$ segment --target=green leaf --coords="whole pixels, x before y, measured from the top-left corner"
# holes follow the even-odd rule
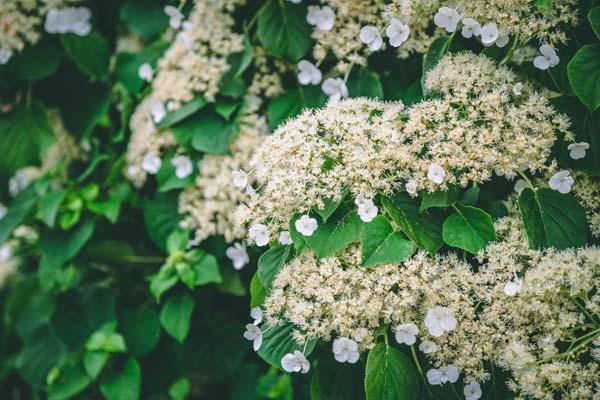
[[[474,254],[486,247],[488,243],[496,240],[496,236],[492,218],[484,211],[478,208],[461,204],[454,206],[455,212],[448,217],[444,222],[443,227],[443,239],[448,245],[462,249]]]
[[[552,12],[552,4],[553,0],[535,0],[535,6],[539,9],[549,13]]]
[[[191,144],[194,149],[200,151],[213,154],[225,154],[228,152],[229,144],[233,138],[239,131],[238,121],[228,122],[216,115],[210,114],[196,114],[173,127],[173,131],[179,142],[182,142],[181,138],[191,138]]]
[[[399,232],[395,232],[390,224],[384,216],[380,215],[365,225],[360,235],[362,258],[362,267],[368,267],[383,264],[394,264],[399,263],[409,258],[415,252],[415,247],[413,243],[405,238],[403,234]]]
[[[178,210],[178,192],[170,192],[157,194],[153,199],[148,200],[145,204],[144,217],[147,233],[151,240],[161,249],[166,250],[166,241],[171,232],[176,229],[179,225],[180,216]]]
[[[110,354],[106,352],[100,351],[87,351],[84,356],[83,363],[84,361],[84,367],[86,372],[91,378],[96,379],[106,364],[109,358]]]
[[[91,133],[94,128],[107,113],[109,109],[111,97],[111,93],[108,87],[100,84],[90,84],[86,82],[76,82],[77,86],[70,86],[64,89],[71,95],[61,97],[61,115],[66,129],[72,134],[79,138]]]
[[[287,91],[283,94],[270,102],[268,107],[267,114],[269,123],[269,127],[273,130],[277,128],[280,124],[293,117],[301,113],[304,109],[309,108],[321,107],[327,102],[327,97],[322,91],[319,86],[310,86],[308,87],[302,87],[297,90],[293,90]]]
[[[281,360],[285,354],[290,353],[297,350],[302,352],[304,347],[295,342],[292,337],[293,325],[289,323],[283,323],[272,327],[267,331],[263,333],[263,342],[257,353],[261,358],[271,365],[281,369]],[[304,354],[308,357],[314,348],[317,340],[308,340]]]
[[[597,36],[600,40],[600,7],[596,7],[591,9],[588,13],[588,19],[592,28]]]
[[[162,193],[163,192],[167,192],[176,189],[182,189],[193,185],[195,178],[195,174],[193,173],[182,179],[177,177],[175,173],[177,168],[172,164],[170,157],[169,159],[163,159],[160,169],[156,176],[158,184],[158,191]]]
[[[257,34],[258,38],[268,52],[275,56],[280,57],[287,58],[291,61],[295,62],[302,58],[308,51],[312,45],[311,34],[311,29],[306,20],[306,6],[302,4],[291,4],[290,2],[275,0],[269,0],[261,9],[258,19]]]
[[[188,334],[190,327],[190,320],[195,306],[193,298],[187,294],[183,293],[172,297],[164,304],[160,314],[160,320],[161,324],[167,333],[182,344]]]
[[[55,223],[57,213],[60,206],[66,194],[65,190],[60,189],[55,191],[50,192],[39,198],[38,205],[37,218],[44,222],[49,228],[53,228]]]
[[[86,374],[84,370],[78,365],[72,365],[62,369],[59,377],[48,389],[48,400],[67,400],[80,393],[88,387],[92,382],[92,378]]]
[[[335,360],[331,351],[322,351],[318,356],[317,370],[316,373],[318,380],[318,394],[322,396],[316,398],[320,400],[365,400],[365,395],[364,385],[365,365],[363,359],[354,364],[346,363],[340,363]]]
[[[67,54],[73,61],[81,71],[93,79],[101,78],[107,75],[110,62],[111,53],[108,41],[97,31],[93,31],[85,36],[81,36],[69,33],[61,35],[61,42]]]
[[[418,378],[412,363],[405,355],[396,349],[384,343],[379,343],[369,351],[366,370],[365,385],[366,396],[367,400],[409,400],[416,399],[419,392]]]
[[[23,220],[31,210],[34,205],[35,205],[37,197],[33,186],[30,186],[18,194],[11,205],[7,210],[6,215],[0,219],[0,244],[4,243],[8,238],[12,232]]]
[[[181,228],[177,228],[168,236],[166,246],[167,252],[170,254],[176,254],[174,253],[185,251],[187,247],[189,240],[189,231]]]
[[[441,208],[448,207],[458,202],[460,193],[459,189],[456,187],[450,187],[449,189],[444,191],[428,192],[424,192],[421,197],[422,197],[421,204],[419,208],[419,212],[422,212],[430,208]]]
[[[128,0],[121,7],[119,11],[120,18],[131,32],[141,35],[148,38],[157,35],[162,32],[168,25],[169,18],[164,11],[164,4],[158,0]]]
[[[587,239],[587,223],[585,211],[573,197],[547,188],[540,189],[536,191],[526,188],[521,193],[519,197],[519,206],[530,246],[535,249],[552,247],[560,250],[568,248],[585,246]]]
[[[58,68],[60,64],[62,56],[55,42],[48,38],[41,40],[33,46],[27,46],[14,60],[17,78],[30,81],[37,80],[54,74]]]
[[[384,208],[398,228],[420,248],[426,250],[430,253],[434,254],[443,245],[442,232],[442,223],[439,217],[428,213],[419,213],[418,200],[414,199],[404,192],[391,197],[382,197],[382,203]]]
[[[256,271],[253,276],[250,283],[250,293],[251,297],[250,302],[250,308],[253,308],[259,306],[263,303],[267,293],[266,289],[261,282],[260,277],[259,279],[258,271]]]
[[[365,97],[383,99],[384,97],[383,87],[378,75],[376,73],[365,68],[360,68],[350,75],[348,82],[348,90],[351,97]]]
[[[48,123],[45,109],[41,103],[34,102],[29,106],[23,104],[7,114],[0,114],[0,151],[3,155],[0,158],[0,177],[8,178],[13,175],[16,170],[23,167],[37,164],[41,156],[54,140],[54,135]]]
[[[215,105],[215,112],[220,116],[227,121],[229,121],[236,111],[241,107],[242,103],[240,101],[228,100],[230,101],[220,100]]]
[[[195,280],[195,285],[198,286],[213,283],[221,283],[222,279],[216,258],[212,255],[198,249],[196,249],[189,252],[186,256],[186,258],[195,272],[196,279]]]
[[[295,223],[301,216],[297,214],[292,217],[290,221],[290,226],[289,228],[290,236],[294,244],[294,247],[297,255],[301,253],[307,248],[307,246],[303,235],[295,229]]]
[[[327,222],[329,218],[338,208],[345,198],[345,193],[340,200],[336,201],[328,198],[324,200],[324,209],[315,208],[315,212],[321,216],[323,222]]]
[[[139,365],[135,359],[131,358],[125,364],[122,370],[108,374],[100,383],[100,389],[106,400],[136,400],[140,398],[141,378],[141,371]]]
[[[45,229],[42,231],[38,245],[43,256],[56,265],[61,265],[68,261],[77,255],[77,254],[93,235],[95,227],[95,221],[89,217],[80,222],[76,227],[68,231],[52,231]]]
[[[171,385],[168,392],[171,399],[174,400],[185,400],[189,394],[191,389],[191,384],[187,378],[180,378]]]
[[[122,82],[130,93],[136,95],[140,92],[145,83],[139,76],[139,69],[141,65],[147,63],[154,67],[166,47],[159,43],[154,43],[144,48],[142,52],[138,53],[120,52],[116,54],[115,73],[119,81]],[[157,126],[162,127],[164,120]],[[169,115],[167,113],[166,119]]]
[[[359,239],[361,231],[364,225],[356,211],[352,210],[350,211],[341,209],[336,212],[333,218],[326,223],[320,225],[312,235],[303,237],[305,241],[318,258],[330,256],[342,250],[352,243]]]
[[[158,273],[152,279],[150,283],[150,290],[157,302],[159,302],[163,294],[177,284],[179,280],[177,272],[175,268],[172,264],[166,264],[161,267]]]
[[[125,309],[120,319],[120,329],[123,334],[128,352],[135,356],[143,355],[149,352],[155,347],[159,340],[160,336],[160,324],[158,316],[153,310],[145,308],[134,310]]]
[[[450,36],[445,35],[440,37],[433,41],[423,59],[423,71],[421,83],[422,88],[424,93],[426,93],[425,84],[425,79],[427,72],[434,68],[442,57],[443,57],[448,50],[451,43]]]
[[[583,46],[578,51],[568,65],[567,69],[570,82],[574,92],[578,97],[589,109],[593,111],[600,107],[600,43]]]
[[[50,331],[47,325],[43,325],[25,338],[23,346],[15,361],[15,367],[25,381],[34,387],[39,388],[44,382],[47,374],[51,367],[55,365],[65,352],[65,348],[55,337]]]
[[[157,128],[164,128],[172,126],[184,120],[198,111],[205,107],[209,103],[202,96],[198,96],[189,102],[183,105],[178,109],[172,112],[168,112],[164,118],[157,124]]]
[[[266,290],[270,290],[271,285],[279,271],[285,263],[289,256],[291,251],[291,246],[285,245],[276,245],[261,255],[258,261],[258,273],[260,281]]]

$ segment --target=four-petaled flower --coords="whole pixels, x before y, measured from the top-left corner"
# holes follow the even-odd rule
[[[234,269],[238,270],[242,269],[245,265],[249,263],[249,256],[246,250],[245,246],[239,243],[234,243],[234,245],[226,249],[226,256],[232,261]]]
[[[441,184],[443,182],[446,175],[444,168],[436,164],[431,164],[428,168],[428,176],[427,174],[428,179],[437,184]]]
[[[451,308],[439,306],[428,311],[426,317],[424,321],[425,326],[428,328],[430,334],[435,337],[441,337],[445,331],[451,331],[455,329],[457,325],[457,321],[454,316],[454,312]]]
[[[250,315],[253,320],[254,320],[253,324],[255,325],[259,325],[262,322],[263,318],[263,312],[261,308],[259,307],[253,307],[250,311]]]
[[[425,354],[429,354],[433,353],[437,350],[437,346],[434,342],[428,340],[422,341],[419,346],[419,350],[423,352]]]
[[[438,11],[434,17],[434,22],[436,26],[443,28],[448,32],[453,32],[455,31],[460,20],[461,16],[456,9],[448,7],[441,7]]]
[[[541,55],[534,58],[534,66],[541,70],[546,70],[559,64],[560,60],[555,50],[548,44],[544,44],[539,48]]]
[[[303,85],[315,85],[320,83],[322,78],[322,74],[320,70],[314,65],[310,61],[304,60],[300,60],[297,65],[299,70],[297,77],[299,82]]]
[[[168,5],[164,7],[164,11],[167,16],[169,16],[169,24],[171,28],[175,29],[179,29],[181,26],[184,16],[178,8],[170,5]]]
[[[166,115],[166,111],[163,103],[159,101],[157,101],[152,104],[150,112],[154,123],[157,124],[161,121],[163,120]]]
[[[80,36],[85,36],[89,34],[91,30],[91,26],[90,19],[92,14],[89,8],[85,7],[66,7],[68,8],[61,9],[53,8],[47,12],[44,27],[47,32],[52,34],[55,33],[73,33]]]
[[[410,27],[399,20],[395,18],[392,18],[389,25],[386,29],[386,34],[389,39],[389,44],[394,47],[398,47],[407,40],[410,34]]]
[[[520,292],[522,287],[522,280],[518,278],[518,277],[515,272],[514,276],[514,280],[512,281],[508,281],[505,285],[503,290],[505,295],[510,296],[514,296]]]
[[[321,7],[310,5],[308,8],[306,19],[309,24],[315,26],[321,30],[330,31],[333,27],[335,19],[335,15],[332,9],[328,6]]]
[[[548,183],[551,189],[556,190],[563,194],[569,193],[574,182],[574,179],[570,175],[569,170],[563,170],[553,175],[550,179]]]
[[[142,160],[141,166],[142,170],[143,170],[149,174],[153,175],[157,173],[161,169],[162,161],[160,157],[154,153],[150,152],[145,154]]]
[[[346,84],[343,79],[339,78],[328,78],[323,82],[321,87],[324,93],[329,96],[329,101],[334,103],[339,101],[340,99],[348,97],[348,90]]]
[[[258,223],[253,225],[249,229],[248,234],[249,238],[253,240],[256,244],[256,245],[260,247],[265,246],[269,243],[270,239],[268,228],[263,224]]]
[[[171,161],[171,163],[175,168],[175,174],[178,179],[184,179],[189,176],[193,173],[193,164],[190,158],[184,155],[175,156]]]
[[[296,230],[305,236],[310,236],[314,233],[318,226],[316,219],[312,218],[308,215],[304,215],[296,221],[295,226]]]
[[[575,143],[569,144],[567,148],[570,152],[570,157],[575,160],[583,158],[586,156],[586,152],[590,147],[589,143],[585,142],[578,142],[580,143]]]
[[[283,231],[281,232],[280,232],[278,240],[280,244],[285,245],[289,245],[293,243],[290,232],[288,231]]]
[[[281,365],[284,371],[289,372],[298,372],[307,373],[310,369],[310,364],[304,355],[304,354],[297,350],[292,353],[289,353],[283,356],[281,360]]]
[[[262,332],[260,328],[255,324],[246,324],[246,330],[243,335],[247,340],[253,341],[253,347],[254,351],[258,351],[262,344]]]
[[[475,19],[471,18],[465,18],[462,20],[463,26],[463,27],[461,31],[462,36],[466,38],[470,38],[474,36],[479,36],[481,32],[481,25]]]
[[[359,196],[355,199],[355,203],[358,207],[358,212],[359,216],[362,221],[367,223],[372,221],[376,217],[378,213],[378,208],[371,199],[367,199],[361,196]]]
[[[395,340],[400,344],[413,345],[416,341],[417,336],[419,332],[418,327],[413,323],[406,323],[400,325],[396,327]]]
[[[232,172],[234,186],[241,188],[244,188],[248,186],[248,177],[246,173],[242,170],[241,169]]]
[[[357,362],[360,356],[358,349],[358,344],[353,340],[346,338],[338,338],[333,341],[332,350],[336,361],[343,363],[345,362],[352,363],[352,364]]]
[[[148,82],[152,81],[154,72],[151,65],[148,63],[143,63],[138,69],[138,74],[139,78],[143,80]]]
[[[375,26],[369,26],[371,25],[362,27],[360,32],[359,37],[362,43],[367,44],[371,51],[376,51],[382,48],[383,42],[381,35],[378,30]]]
[[[482,397],[482,392],[481,387],[479,383],[475,381],[472,382],[464,386],[463,392],[465,396],[465,400],[476,400]]]
[[[448,382],[453,383],[457,382],[459,375],[458,368],[454,365],[447,365],[449,366],[444,366],[438,369],[431,369],[427,371],[426,375],[428,382],[432,385],[442,385]]]
[[[481,26],[480,33],[481,41],[484,46],[490,46],[495,43],[498,39],[500,35],[499,31],[497,27],[496,23],[489,23]]]

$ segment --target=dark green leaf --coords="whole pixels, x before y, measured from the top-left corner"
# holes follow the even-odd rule
[[[105,85],[95,84],[81,83],[74,88],[70,87],[67,89],[71,95],[62,97],[61,114],[65,126],[70,133],[80,138],[90,133],[93,129],[106,114],[110,106],[111,92]]]
[[[290,353],[297,350],[302,352],[304,347],[306,347],[304,354],[308,357],[314,348],[317,340],[309,340],[306,346],[301,346],[292,339],[293,324],[287,323],[283,323],[272,327],[263,334],[263,341],[262,345],[257,353],[263,360],[275,367],[281,368],[281,360],[285,354]]]
[[[439,207],[448,207],[458,202],[459,198],[460,192],[457,187],[452,187],[445,191],[427,192],[422,193],[422,199],[421,204],[419,208],[419,212],[422,212],[430,208]]]
[[[360,235],[362,258],[362,267],[368,267],[383,264],[399,263],[407,259],[414,253],[415,247],[411,241],[406,239],[404,235],[399,232],[395,232],[390,224],[384,216],[380,215],[365,225]]]
[[[262,305],[266,296],[266,289],[261,283],[257,270],[254,274],[251,280],[250,287],[250,293],[251,297],[250,304],[250,308],[253,308]]]
[[[147,37],[151,37],[163,32],[168,25],[168,17],[164,11],[164,4],[158,0],[127,0],[120,9],[120,18],[131,32]]]
[[[321,216],[323,222],[327,222],[329,218],[338,208],[343,201],[345,196],[345,193],[339,201],[334,201],[328,198],[324,200],[324,209],[315,208],[315,212]]]
[[[239,131],[239,127],[237,121],[230,122],[224,121],[221,117],[211,114],[196,114],[173,127],[174,134],[180,143],[187,142],[186,137],[191,141],[191,146],[195,149],[199,151],[215,154],[226,154],[228,150],[230,142]]]
[[[600,7],[596,7],[591,9],[588,13],[588,19],[592,28],[599,39],[600,39]]]
[[[584,104],[592,111],[600,107],[600,43],[583,46],[577,52],[571,61],[568,66],[568,74],[571,85],[575,93]]]
[[[446,35],[447,36],[442,36],[433,41],[423,59],[423,67],[422,84],[423,92],[426,93],[425,85],[424,85],[426,74],[429,70],[433,69],[448,50],[451,42],[450,37]]]
[[[154,311],[146,308],[136,310],[124,310],[120,319],[120,325],[125,341],[128,352],[135,356],[146,354],[154,348],[158,342],[160,335],[160,325],[158,316]]]
[[[30,187],[20,192],[13,201],[12,205],[8,208],[5,216],[0,219],[0,244],[4,243],[8,238],[12,232],[23,220],[35,204],[37,199],[35,191],[31,185]]]
[[[378,75],[376,73],[365,68],[360,68],[354,73],[350,75],[348,82],[348,90],[351,97],[365,97],[382,99],[384,98],[383,87]]]
[[[269,290],[277,274],[285,263],[289,256],[291,251],[291,246],[285,245],[276,245],[261,255],[258,261],[258,273],[260,281],[266,290]]]
[[[289,119],[299,114],[306,108],[310,108],[323,106],[327,100],[326,95],[322,92],[318,86],[310,86],[295,90],[291,90],[286,92],[279,97],[271,101],[267,111],[269,123],[269,127],[274,130],[282,123]]]
[[[291,61],[297,61],[303,57],[311,47],[312,42],[310,37],[311,33],[311,29],[306,20],[306,6],[303,4],[293,4],[287,1],[269,0],[261,9],[258,19],[257,36],[268,52],[278,57],[283,57],[287,58]]]
[[[544,188],[536,191],[526,188],[521,193],[519,200],[519,207],[531,248],[543,248],[552,247],[559,249],[584,246],[587,241],[587,223],[585,211],[572,196],[560,193],[551,189]]]
[[[177,124],[206,106],[209,103],[201,96],[195,98],[191,101],[185,104],[175,111],[167,113],[167,115],[157,124],[157,128],[165,128]]]
[[[61,35],[61,41],[67,54],[82,72],[94,79],[104,77],[108,72],[111,54],[108,42],[100,32],[93,31],[85,36],[81,36],[69,33]]]
[[[42,231],[38,245],[43,256],[56,265],[61,265],[76,256],[77,254],[88,241],[91,237],[95,228],[95,221],[89,217],[80,222],[76,227],[68,231],[51,231],[46,229]]]
[[[321,351],[318,357],[317,372],[319,394],[322,396],[319,400],[365,400],[364,382],[365,370],[365,363],[361,360],[354,364],[346,363],[340,363],[334,359],[332,352],[330,351]]]
[[[350,211],[339,209],[336,213],[333,218],[326,223],[320,225],[312,235],[303,237],[305,241],[318,258],[322,258],[332,255],[345,248],[353,242],[358,240],[364,224],[360,219],[356,211]]]
[[[448,245],[462,249],[474,254],[486,247],[488,243],[496,240],[496,236],[492,218],[489,214],[478,208],[461,204],[454,206],[455,212],[448,217],[444,222],[443,227],[443,239]]]
[[[51,386],[48,389],[48,400],[66,400],[75,396],[81,392],[93,382],[92,378],[86,374],[84,370],[78,365],[73,365],[61,370],[61,373],[57,381],[53,382]]]
[[[145,207],[144,218],[148,235],[153,242],[162,249],[166,251],[166,241],[171,232],[178,227],[180,218],[178,210],[178,193],[172,191],[162,194],[158,194],[152,199],[146,202]]]
[[[194,301],[192,297],[187,294],[180,294],[170,298],[164,305],[160,314],[160,320],[161,324],[167,333],[181,343],[184,341],[188,334],[190,327],[190,321],[194,308]]]
[[[25,338],[24,346],[17,356],[15,363],[16,368],[26,382],[35,387],[41,387],[45,380],[47,374],[51,367],[55,365],[65,352],[65,348],[52,334],[46,324]]]
[[[100,383],[100,389],[106,400],[136,400],[140,398],[141,378],[141,371],[138,362],[132,358],[125,363],[122,370],[108,374]]]
[[[366,396],[367,400],[411,400],[417,398],[419,391],[418,379],[412,362],[401,352],[385,343],[379,343],[369,351],[366,369],[365,386]]]
[[[59,67],[61,59],[61,54],[57,46],[53,40],[47,39],[43,39],[33,46],[27,46],[15,59],[16,74],[17,78],[30,81],[40,79],[52,75]]]
[[[66,191],[61,189],[54,191],[50,192],[39,198],[38,202],[38,206],[37,217],[45,223],[49,228],[53,228],[54,226],[58,209],[62,202],[66,194]]]

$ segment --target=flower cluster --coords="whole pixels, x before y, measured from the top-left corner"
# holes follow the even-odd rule
[[[568,121],[564,116],[555,112],[546,98],[534,91],[530,85],[521,83],[515,95],[515,86],[520,83],[515,74],[505,67],[498,67],[487,57],[465,53],[446,56],[426,76],[425,87],[433,97],[407,108],[398,103],[386,103],[364,99],[352,99],[330,104],[322,110],[308,111],[283,125],[260,146],[250,165],[261,187],[257,196],[240,208],[238,214],[240,223],[249,227],[258,224],[267,225],[271,234],[284,230],[294,214],[305,214],[316,208],[323,209],[325,199],[340,200],[348,190],[357,200],[358,207],[379,193],[389,194],[404,188],[413,195],[422,190],[430,191],[445,190],[450,184],[465,187],[471,182],[489,181],[494,173],[512,178],[522,171],[536,172],[544,169],[558,131],[567,135]],[[363,206],[364,222],[378,213],[370,203],[368,209]]]
[[[573,192],[575,196],[580,202],[586,211],[588,221],[591,233],[595,238],[600,238],[600,179],[588,175],[583,173],[576,173],[573,178],[577,181],[577,185],[573,186]]]
[[[41,28],[43,24],[48,33],[56,33],[73,32],[80,35],[86,35],[90,30],[89,19],[91,15],[90,10],[84,7],[76,8],[62,8],[70,5],[79,3],[79,0],[13,0],[0,2],[0,65],[5,64],[11,59],[16,52],[22,51],[25,46],[37,43],[43,33]]]

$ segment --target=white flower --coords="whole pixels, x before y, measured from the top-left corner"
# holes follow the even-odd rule
[[[550,179],[548,183],[551,189],[556,190],[563,194],[569,193],[574,182],[574,179],[570,175],[569,171],[563,170],[553,175]]]
[[[258,351],[262,344],[262,331],[257,325],[253,324],[246,324],[246,330],[243,335],[244,338],[253,342],[253,347],[254,351]]]
[[[347,98],[349,93],[346,85],[343,79],[339,78],[328,78],[323,82],[321,87],[324,93],[329,96],[329,101],[333,102],[337,102],[343,98]]]
[[[439,337],[446,331],[451,331],[455,329],[457,325],[457,321],[454,316],[454,312],[451,308],[439,306],[428,311],[428,312],[424,321],[425,326],[427,327],[431,335],[435,337]]]
[[[239,243],[235,243],[234,245],[226,249],[226,256],[232,261],[234,269],[238,270],[242,269],[245,265],[249,263],[249,257],[245,247]]]
[[[169,24],[171,28],[175,29],[179,29],[181,26],[184,16],[177,8],[173,6],[168,5],[164,7],[164,9],[165,14],[170,17],[169,20]]]
[[[332,9],[328,6],[321,7],[310,5],[308,8],[306,19],[309,24],[316,27],[321,30],[330,31],[334,24],[335,18],[335,14]]]
[[[298,81],[303,85],[308,85],[310,84],[315,85],[320,83],[322,78],[322,74],[320,70],[314,65],[310,61],[304,60],[300,60],[297,65],[299,70],[297,75]]]
[[[386,34],[389,38],[390,45],[394,47],[398,47],[407,40],[410,34],[410,27],[399,20],[395,18],[392,18],[389,25],[386,29]]]
[[[438,27],[443,28],[448,32],[453,32],[457,29],[457,25],[461,18],[461,16],[456,9],[448,7],[441,7],[438,11],[434,17],[434,22]]]
[[[507,282],[504,287],[504,294],[508,296],[514,296],[519,293],[522,287],[522,280],[516,278],[514,279],[516,280]]]
[[[192,50],[194,46],[194,42],[193,41],[187,32],[182,31],[177,34],[176,39],[184,44],[188,50]]]
[[[579,143],[575,143],[569,144],[567,148],[570,152],[570,157],[575,160],[583,158],[586,156],[586,152],[590,147],[589,143],[585,142],[581,142]]]
[[[429,354],[433,353],[437,350],[437,346],[434,342],[427,340],[426,340],[419,344],[419,350],[423,352],[425,354]]]
[[[318,226],[316,219],[309,217],[309,215],[304,215],[296,221],[295,226],[296,230],[305,236],[311,236],[316,230]]]
[[[301,0],[286,0],[292,3],[297,4],[301,3]]]
[[[157,101],[152,104],[151,109],[151,115],[154,122],[156,124],[163,120],[163,119],[166,115],[166,111],[163,103],[159,101]]]
[[[515,96],[519,96],[522,94],[523,84],[524,83],[518,82],[513,85],[512,91]]]
[[[284,231],[280,232],[278,240],[280,244],[285,245],[291,245],[293,242],[289,231]]]
[[[175,167],[175,174],[178,179],[183,179],[187,177],[193,173],[193,164],[190,158],[184,155],[180,155],[175,157],[171,160],[171,164]]]
[[[427,174],[428,179],[437,184],[441,184],[444,180],[446,173],[444,169],[440,166],[436,164],[431,164],[428,168],[428,176]]]
[[[27,169],[21,169],[16,172],[9,180],[8,187],[9,185],[9,193],[11,197],[15,197],[24,189],[30,184],[35,177],[30,175]]]
[[[0,220],[2,220],[6,215],[8,211],[6,206],[4,206],[1,202],[0,204]]]
[[[234,186],[240,188],[244,188],[249,185],[248,184],[248,177],[246,173],[242,170],[241,169],[232,172]]]
[[[417,192],[417,182],[413,180],[409,181],[408,181],[405,186],[406,191],[411,195],[415,195]]]
[[[152,81],[153,77],[153,71],[152,66],[148,63],[143,63],[138,69],[138,74],[139,78],[143,80],[148,82]]]
[[[269,233],[267,227],[263,224],[254,224],[249,228],[248,235],[250,239],[254,240],[254,241],[258,247],[266,246],[269,243],[270,239]]]
[[[518,179],[520,180],[517,180],[514,186],[514,191],[518,194],[520,195],[521,193],[528,185],[526,181],[522,179]]]
[[[12,258],[13,254],[13,250],[11,245],[7,243],[6,243],[0,246],[0,263],[3,263],[8,261]]]
[[[259,325],[262,321],[263,319],[263,312],[260,307],[255,307],[250,310],[250,315],[253,320],[254,320],[253,324],[255,325]]]
[[[338,338],[333,341],[332,352],[333,350],[334,357],[337,361],[342,363],[347,362],[352,364],[357,362],[360,356],[358,349],[358,344],[354,341],[350,339],[346,338]]]
[[[362,221],[367,223],[372,221],[376,217],[378,213],[378,208],[371,199],[365,199],[362,203],[358,204],[358,212],[359,216]]]
[[[162,162],[161,158],[155,154],[150,152],[145,154],[142,160],[141,166],[142,170],[143,170],[149,174],[153,175],[157,173],[161,169]]]
[[[430,385],[441,385],[447,383],[447,382],[454,383],[458,380],[459,374],[458,368],[453,365],[450,365],[439,368],[441,369],[431,369],[427,371],[426,376]]]
[[[288,353],[282,358],[281,363],[283,370],[287,372],[298,372],[307,373],[310,369],[310,364],[304,355],[304,354],[297,350],[292,353]]]
[[[412,345],[416,342],[416,338],[419,332],[418,327],[413,323],[406,323],[400,325],[396,327],[395,340],[400,344]]]
[[[479,399],[482,395],[482,392],[480,384],[478,382],[474,381],[464,386],[463,392],[465,396],[465,400],[475,400]]]
[[[497,27],[496,23],[489,23],[482,26],[480,31],[481,41],[484,46],[490,46],[495,43],[499,36],[499,31]]]
[[[375,26],[364,26],[361,30],[359,36],[362,43],[367,44],[370,50],[376,51],[382,48],[383,40],[378,30]]]
[[[6,47],[0,47],[0,65],[3,65],[9,62],[10,59],[12,58],[13,52],[10,48]]]
[[[58,9],[55,8],[48,11],[44,26],[46,31],[51,34],[58,33],[73,33],[82,36],[89,34],[91,30],[90,17],[91,19],[91,12],[89,8],[85,7],[70,8]]]
[[[474,36],[479,36],[481,31],[481,26],[475,19],[471,18],[466,18],[462,20],[463,26],[462,30],[461,32],[463,37],[468,38],[470,38]]]
[[[544,44],[539,48],[541,55],[535,57],[534,62],[535,67],[541,70],[546,70],[559,64],[560,60],[555,50],[551,46]]]
[[[500,48],[502,48],[506,46],[509,42],[510,40],[509,36],[504,34],[500,33],[498,39],[495,41],[495,45]]]

